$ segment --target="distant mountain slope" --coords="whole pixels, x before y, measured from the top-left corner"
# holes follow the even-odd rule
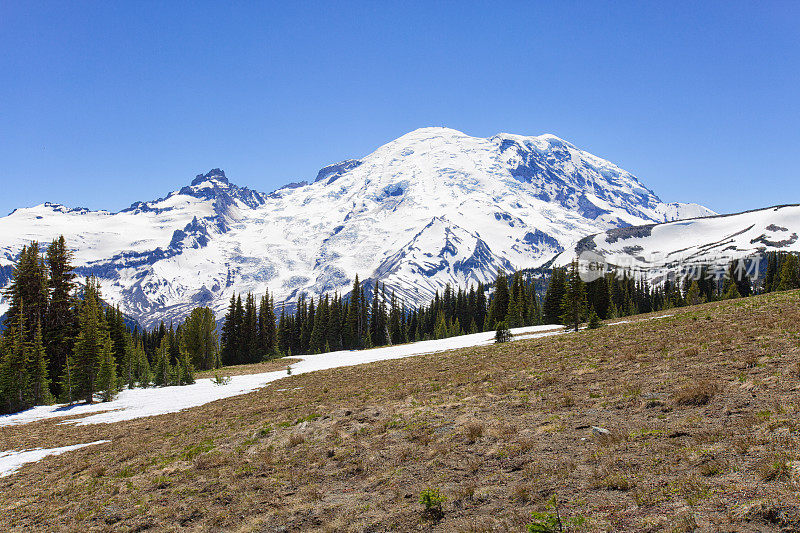
[[[683,266],[701,265],[723,265],[732,260],[772,251],[785,251],[800,252],[800,204],[779,206],[727,215],[721,215],[664,223],[613,229],[581,239],[575,247],[560,254],[554,261],[554,265],[565,265],[585,251],[591,251],[605,258],[609,264],[627,266],[647,273],[647,277],[655,282],[661,281],[666,273],[675,271]]]
[[[394,140],[361,159],[344,161],[321,169],[313,183],[296,183],[266,194],[233,185],[219,168],[198,176],[189,185],[158,200],[137,203],[118,213],[72,209],[49,203],[17,210],[0,220],[0,285],[7,283],[9,269],[22,245],[32,240],[47,242],[62,233],[75,250],[79,274],[100,276],[104,297],[148,328],[163,320],[179,320],[196,305],[210,305],[220,317],[232,292],[272,290],[278,301],[295,299],[301,291],[313,295],[331,291],[347,292],[356,273],[363,279],[379,279],[413,304],[424,302],[447,283],[462,284],[492,280],[499,269],[536,268],[582,236],[609,229],[712,213],[697,204],[666,204],[628,172],[551,135],[528,137],[506,134],[480,139],[446,128],[422,128]]]

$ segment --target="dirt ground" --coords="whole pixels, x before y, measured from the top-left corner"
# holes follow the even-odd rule
[[[286,377],[261,390],[181,412],[120,423],[73,427],[52,420],[0,429],[0,450],[51,447],[108,439],[112,442],[44,459],[0,480],[0,529],[20,531],[167,531],[178,530],[296,532],[317,531],[429,531],[458,532],[525,531],[534,511],[559,516],[568,531],[800,531],[800,447],[800,291],[671,310],[592,331],[454,351]],[[441,512],[425,512],[419,496],[426,489],[438,490],[443,499]]]

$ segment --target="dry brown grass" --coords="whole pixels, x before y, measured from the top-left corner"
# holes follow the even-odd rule
[[[784,452],[782,453],[772,453],[761,459],[757,466],[758,473],[763,481],[788,481],[791,477],[791,469],[789,463],[789,455]]]
[[[276,371],[282,370],[286,370],[286,367],[301,360],[297,358],[290,358],[286,357],[267,361],[259,363],[229,366],[217,369],[196,372],[195,378],[209,378],[229,376],[246,375]]]
[[[480,439],[483,435],[484,431],[484,424],[480,422],[475,421],[467,424],[464,429],[464,432],[468,442],[473,443]]]
[[[800,499],[791,478],[800,438],[794,421],[800,411],[800,379],[794,371],[800,359],[800,295],[795,291],[668,311],[673,317],[605,327],[597,330],[291,376],[261,390],[178,413],[108,425],[72,427],[54,420],[0,429],[0,450],[50,447],[109,438],[112,443],[83,449],[24,466],[18,473],[0,480],[0,530],[21,531],[414,531],[523,531],[532,510],[542,511],[552,495],[558,497],[563,518],[583,517],[582,531],[763,531],[800,529]],[[424,488],[437,488],[448,498],[440,522],[422,522],[419,495]],[[758,364],[743,370],[742,363],[751,354],[758,354]],[[592,425],[609,429],[609,434],[592,435]]]
[[[702,406],[708,404],[720,390],[720,386],[716,381],[707,380],[692,381],[682,386],[675,394],[675,401],[677,405],[686,406]]]

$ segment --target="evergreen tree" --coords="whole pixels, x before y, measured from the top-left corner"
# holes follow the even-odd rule
[[[702,299],[697,281],[692,281],[687,292],[685,299],[688,305],[696,305],[702,303]]]
[[[608,318],[610,303],[608,281],[608,277],[604,276],[586,284],[587,300],[589,304],[598,316],[598,318],[603,319]]]
[[[219,346],[217,338],[215,319],[212,310],[207,307],[200,307],[193,310],[180,329],[180,347],[179,352],[185,352],[193,366],[202,370],[214,369],[220,366]]]
[[[588,324],[588,329],[596,329],[600,328],[602,324],[598,315],[592,307],[589,315]]]
[[[701,298],[703,298],[707,301],[713,301],[715,298],[715,292],[717,288],[717,283],[709,271],[708,267],[702,266],[698,277],[697,282]]]
[[[145,388],[151,384],[153,377],[147,355],[142,344],[139,344],[135,350],[136,359],[135,376],[135,380],[138,385]]]
[[[504,321],[509,328],[522,327],[525,323],[524,317],[527,305],[522,279],[520,274],[516,273],[513,278],[509,294],[509,299],[507,315]]]
[[[70,389],[66,395],[70,401],[81,399],[88,403],[92,403],[96,385],[97,373],[104,350],[111,343],[104,313],[101,311],[99,285],[95,278],[87,278],[84,289],[84,298],[82,302],[79,317],[79,333],[72,352],[68,362],[68,379],[61,382],[69,382]]]
[[[137,356],[133,338],[129,333],[125,337],[125,342],[124,353],[122,361],[119,387],[126,386],[130,389],[134,388],[136,384]]]
[[[34,333],[32,326],[39,323],[45,323],[48,300],[48,281],[47,270],[39,251],[39,244],[34,241],[28,246],[24,246],[14,267],[11,281],[4,291],[10,307],[7,312],[6,325],[18,323],[20,315],[24,314],[24,323],[31,326],[22,335],[26,342],[32,341]]]
[[[316,304],[312,296],[309,300],[308,311],[305,319],[303,322],[301,330],[301,348],[303,352],[308,353],[312,351],[312,335],[313,329],[318,313],[319,306],[322,302],[321,296]]]
[[[267,360],[276,357],[278,352],[277,333],[276,318],[274,310],[274,303],[270,297],[269,290],[265,294],[261,299],[259,307],[259,314],[258,318],[259,328],[259,337],[260,351]]]
[[[245,310],[242,301],[241,294],[239,294],[236,299],[235,305],[234,318],[235,335],[232,341],[233,347],[233,362],[230,364],[241,364],[245,362],[245,353],[247,344],[245,316]]]
[[[372,311],[370,317],[370,335],[373,346],[383,346],[391,343],[388,328],[388,317],[386,301],[385,287],[382,287],[376,280],[374,290],[374,294],[372,304]]]
[[[475,321],[477,325],[482,327],[487,320],[488,313],[487,300],[483,284],[479,284],[476,292],[475,315]],[[483,328],[484,331],[487,331],[491,328]]]
[[[176,364],[173,370],[175,377],[173,383],[175,385],[187,385],[195,383],[194,372],[194,367],[191,361],[190,355],[182,349],[179,356],[176,361]]]
[[[329,302],[327,294],[324,299],[322,298],[319,299],[319,304],[314,311],[313,320],[309,337],[309,350],[313,353],[321,353],[325,350],[325,346],[327,341],[327,332],[326,330],[328,322],[328,306]]]
[[[499,322],[506,320],[508,313],[510,297],[507,277],[503,271],[499,271],[495,283],[495,290],[491,300],[489,311],[489,322],[492,327]]]
[[[31,351],[30,363],[28,373],[29,376],[30,398],[32,405],[45,405],[51,403],[52,399],[49,387],[48,368],[48,361],[43,342],[42,324],[38,322]]]
[[[403,325],[404,311],[400,309],[395,293],[392,291],[390,303],[389,320],[389,324],[388,324],[390,344],[399,344],[407,342],[407,336]]]
[[[159,386],[167,386],[172,383],[173,375],[173,369],[170,360],[170,350],[168,337],[164,336],[157,351],[155,371],[154,370],[153,381],[154,385]]]
[[[364,328],[362,306],[361,296],[362,290],[359,281],[358,275],[356,275],[350,297],[347,320],[348,339],[347,340],[348,348],[353,349],[358,349],[363,346]]]
[[[800,288],[800,269],[798,266],[798,255],[791,253],[786,255],[780,269],[780,279],[777,290],[790,290]]]
[[[449,332],[448,336],[452,337],[453,336],[457,336],[462,334],[462,332],[459,319],[457,317],[450,322],[449,328]]]
[[[495,343],[505,343],[511,341],[511,333],[505,322],[502,321],[497,323],[495,335]]]
[[[113,400],[118,390],[116,362],[113,353],[112,341],[109,336],[104,342],[100,353],[100,357],[96,377],[95,388],[99,393],[103,401],[106,402]]]
[[[366,288],[362,285],[359,290],[359,301],[360,305],[359,320],[361,324],[362,337],[361,340],[361,346],[365,348],[370,348],[374,346],[370,333],[368,325],[369,323],[369,310],[368,301],[366,297]]]
[[[258,314],[254,296],[249,292],[245,299],[242,347],[242,355],[241,362],[246,363],[251,363],[260,362],[265,354],[260,353],[260,335],[258,323]]]
[[[14,413],[25,409],[31,406],[29,363],[29,356],[27,344],[24,339],[25,331],[24,304],[20,303],[19,310],[16,314],[15,321],[7,325],[7,329],[3,338],[3,357],[0,366],[0,399],[2,403],[0,410],[5,413]]]
[[[584,284],[580,277],[577,261],[573,261],[567,274],[564,297],[562,299],[562,309],[561,322],[578,332],[580,323],[585,319],[587,306],[585,289]]]
[[[557,324],[561,323],[562,307],[562,302],[566,289],[566,273],[562,268],[557,268],[552,271],[545,296],[543,307],[543,319],[546,324]]]
[[[752,295],[752,280],[747,274],[747,264],[745,259],[739,259],[741,260],[731,262],[729,269],[729,276],[735,285],[739,294],[744,297]]]
[[[280,317],[278,322],[277,333],[277,341],[278,349],[281,354],[287,354],[290,350],[290,334],[291,330],[286,313],[285,304],[282,304]]]
[[[335,294],[331,304],[328,319],[326,343],[331,351],[341,350],[343,346],[343,312],[341,298]]]
[[[221,330],[221,361],[223,365],[232,365],[237,364],[238,341],[238,336],[241,328],[238,322],[236,294],[234,293],[231,297],[227,314],[224,318],[223,324]]]
[[[733,299],[740,298],[741,296],[735,283],[727,284],[727,288],[724,289],[723,295],[723,299]]]
[[[63,374],[67,359],[72,351],[77,328],[77,300],[75,296],[74,268],[71,263],[73,259],[73,254],[67,247],[64,237],[60,236],[49,245],[46,255],[46,261],[49,272],[48,286],[50,295],[43,323],[43,338],[48,359],[48,375],[51,380],[51,390],[54,395],[58,396],[61,392],[57,379]]]
[[[436,322],[434,327],[433,338],[436,339],[442,339],[448,337],[450,332],[448,326],[445,316],[444,311],[440,310],[437,315]]]
[[[779,278],[778,260],[779,260],[778,254],[774,252],[767,253],[767,266],[765,274],[764,286],[763,288],[764,292],[771,292],[777,289]]]
[[[536,284],[535,280],[531,278],[527,288],[527,299],[528,303],[527,312],[525,318],[525,325],[530,326],[539,324],[541,320],[541,310],[540,310],[538,298],[536,290]]]

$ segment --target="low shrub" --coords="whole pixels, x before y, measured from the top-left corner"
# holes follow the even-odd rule
[[[440,493],[439,489],[432,488],[430,489],[426,489],[421,492],[419,502],[424,506],[423,513],[423,518],[434,520],[438,520],[442,518],[443,514],[443,505],[447,498]]]
[[[708,404],[719,391],[720,388],[718,384],[709,380],[702,380],[688,383],[679,389],[675,395],[675,400],[678,405],[687,406],[700,406]]]

